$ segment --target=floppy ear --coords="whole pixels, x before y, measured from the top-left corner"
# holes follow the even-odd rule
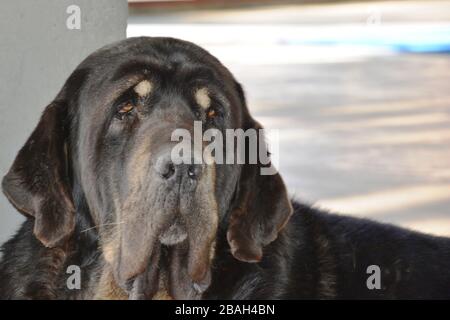
[[[273,175],[260,175],[260,166],[246,164],[243,167],[237,190],[237,194],[236,203],[231,212],[227,234],[227,239],[229,243],[233,256],[239,260],[246,262],[259,262],[262,258],[262,248],[277,239],[278,234],[288,221],[293,211],[292,206],[287,194],[285,186],[280,175],[277,173]]]
[[[74,208],[68,180],[68,171],[66,142],[68,134],[68,127],[66,123],[67,105],[63,102],[54,101],[48,106],[41,117],[40,121],[25,144],[19,152],[11,168],[2,181],[3,192],[16,209],[25,215],[35,217],[34,234],[46,247],[53,247],[59,245],[71,234],[74,228]]]
[[[274,241],[291,216],[293,211],[292,205],[287,194],[286,188],[280,175],[276,172],[271,175],[261,175],[261,168],[271,166],[271,164],[264,166],[260,164],[258,158],[258,164],[247,164],[242,165],[241,173],[236,192],[234,205],[229,220],[227,235],[227,239],[234,257],[239,260],[246,262],[257,262],[262,259],[263,251],[263,247]],[[247,119],[245,128],[261,129],[262,127],[255,121],[250,116],[246,107],[244,94],[241,86],[236,84],[240,99],[244,109],[244,115]],[[258,148],[265,147],[265,142],[258,137]]]

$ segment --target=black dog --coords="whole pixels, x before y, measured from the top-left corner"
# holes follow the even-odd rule
[[[289,199],[280,174],[261,175],[262,164],[205,164],[175,163],[170,155],[175,145],[171,138],[173,131],[181,128],[192,134],[195,121],[201,121],[204,131],[212,127],[223,133],[226,129],[258,129],[262,127],[249,115],[242,89],[227,69],[206,51],[188,42],[166,38],[133,38],[105,47],[88,57],[72,74],[56,98],[45,110],[39,123],[3,180],[3,191],[16,209],[28,217],[16,235],[3,246],[3,259],[0,265],[0,297],[4,299],[148,299],[152,298],[205,299],[396,298],[450,298],[450,239],[434,237],[368,221],[323,213]],[[81,269],[81,288],[67,286],[68,269],[73,264]]]

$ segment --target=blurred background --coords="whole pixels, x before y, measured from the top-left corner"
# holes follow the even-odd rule
[[[192,41],[207,49],[224,63],[244,86],[252,114],[268,129],[278,129],[280,138],[279,168],[293,196],[307,203],[348,214],[366,217],[440,235],[450,235],[450,1],[369,1],[357,2],[335,1],[202,1],[129,1],[128,36],[170,36]]]

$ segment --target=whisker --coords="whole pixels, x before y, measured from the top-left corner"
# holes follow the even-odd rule
[[[101,225],[88,228],[81,231],[81,233],[84,233],[90,230],[99,228],[104,226],[111,225],[117,225],[125,223],[125,221],[121,221],[121,222],[108,223],[102,224]]]

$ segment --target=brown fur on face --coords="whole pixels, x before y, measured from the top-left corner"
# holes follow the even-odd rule
[[[97,286],[96,291],[94,297],[95,300],[128,300],[128,294],[121,288],[117,284],[115,280],[112,272],[110,268],[106,266],[102,271],[99,282]]]

